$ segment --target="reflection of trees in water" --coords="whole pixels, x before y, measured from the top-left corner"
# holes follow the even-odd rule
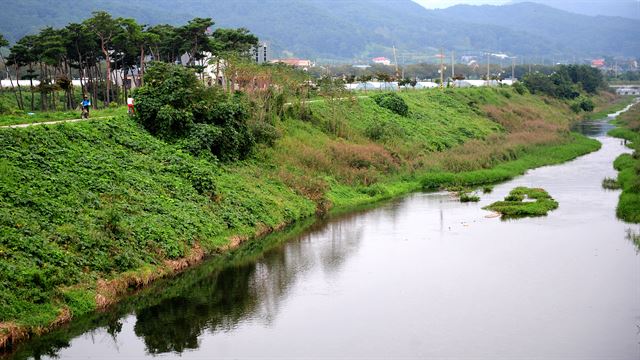
[[[215,258],[174,278],[162,280],[143,290],[138,295],[125,299],[105,313],[95,313],[75,320],[70,324],[54,332],[38,337],[20,346],[18,353],[14,354],[16,359],[56,357],[60,350],[69,347],[72,339],[84,334],[107,334],[114,339],[115,347],[128,345],[117,343],[118,334],[122,331],[122,318],[129,316],[132,312],[138,317],[133,332],[143,339],[149,353],[157,354],[197,349],[199,336],[206,332],[231,331],[242,321],[257,319],[268,324],[274,319],[284,298],[302,275],[314,269],[319,269],[331,274],[337,274],[350,256],[358,249],[363,233],[363,225],[358,225],[358,217],[362,215],[355,213],[328,221],[318,221],[310,227],[303,224],[290,230],[288,234],[273,235],[261,240],[248,243],[233,253]],[[303,228],[307,229],[303,235],[299,235]]]
[[[362,240],[363,230],[362,226],[358,226],[355,217],[334,223],[328,225],[328,241],[319,243],[318,255],[324,271],[334,275],[339,272],[348,257],[356,252]]]
[[[269,251],[258,261],[239,266],[229,267],[204,277],[179,293],[152,306],[141,308],[136,312],[137,322],[134,329],[137,336],[143,338],[149,352],[155,354],[170,352],[182,352],[188,349],[198,349],[198,338],[205,330],[214,333],[220,331],[230,331],[241,321],[249,319],[259,319],[269,324],[278,313],[281,301],[285,298],[288,291],[303,274],[313,269],[318,260],[324,269],[336,273],[351,253],[357,248],[362,236],[362,230],[355,226],[355,218],[329,223],[321,232],[303,236],[280,247]],[[327,235],[327,241],[323,241],[323,235]]]
[[[235,268],[229,268],[205,278],[198,282],[185,293],[165,300],[156,305],[144,308],[136,312],[137,320],[134,330],[137,335],[143,338],[149,352],[153,354],[168,352],[181,352],[187,349],[196,349],[198,345],[198,337],[205,328],[213,330],[227,330],[233,327],[245,314],[253,311],[256,307],[257,297],[249,286],[251,277],[255,269],[254,264]]]

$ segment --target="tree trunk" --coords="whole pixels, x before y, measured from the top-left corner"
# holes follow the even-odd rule
[[[34,97],[33,78],[33,70],[32,63],[29,63],[29,75],[30,83],[31,103],[31,111],[34,111]]]
[[[144,49],[144,45],[141,45],[140,65],[140,68],[138,74],[139,74],[140,82],[140,86],[143,86],[143,79],[145,62],[144,59],[145,54]]]
[[[110,56],[108,51],[106,48],[104,38],[102,38],[101,41],[101,45],[102,51],[105,57],[106,63],[106,104],[107,106],[110,102],[111,79],[111,71]]]
[[[22,110],[18,95],[15,89],[10,72],[9,68],[6,64],[6,62],[1,52],[0,53],[0,59],[2,63],[5,68],[6,73],[10,83],[11,90],[14,94],[16,98],[16,102],[20,110]]]

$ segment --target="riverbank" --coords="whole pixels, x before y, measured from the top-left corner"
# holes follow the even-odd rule
[[[432,188],[460,182],[470,186],[506,180],[531,168],[565,161],[598,149],[600,143],[568,132],[570,123],[578,118],[565,102],[516,92],[510,89],[458,89],[446,91],[413,91],[400,94],[410,107],[410,116],[400,116],[377,106],[372,99],[311,103],[311,115],[304,120],[288,117],[276,124],[280,135],[273,146],[260,146],[250,160],[224,165],[209,157],[194,157],[148,134],[132,120],[127,118],[21,129],[0,129],[0,143],[6,151],[0,154],[0,210],[1,214],[0,270],[3,275],[0,291],[0,343],[3,347],[66,322],[72,318],[111,305],[132,290],[193,265],[208,256],[226,252],[250,238],[259,237],[319,213],[343,211],[424,188]],[[434,186],[432,178],[441,178]]]
[[[624,154],[617,158],[614,164],[614,168],[619,171],[617,182],[622,191],[616,211],[619,218],[625,221],[633,223],[640,223],[640,160],[638,154],[640,147],[640,102],[631,107],[628,111],[620,115],[615,122],[619,127],[610,131],[608,135],[626,140],[628,147],[634,150],[634,154]]]

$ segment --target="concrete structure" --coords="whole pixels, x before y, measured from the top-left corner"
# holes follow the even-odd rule
[[[271,60],[269,54],[269,44],[265,42],[266,43],[259,43],[257,47],[253,49],[252,50],[253,55],[254,57],[254,61],[259,64],[266,63],[267,63]]]
[[[627,87],[620,87],[616,88],[616,92],[618,95],[627,96],[629,95],[640,96],[640,86],[636,87],[629,86]]]

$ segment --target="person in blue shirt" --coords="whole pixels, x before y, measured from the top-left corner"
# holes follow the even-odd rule
[[[89,112],[91,105],[91,100],[89,100],[87,95],[85,95],[83,100],[81,103],[82,108],[83,112],[82,116],[88,118],[89,116]]]

